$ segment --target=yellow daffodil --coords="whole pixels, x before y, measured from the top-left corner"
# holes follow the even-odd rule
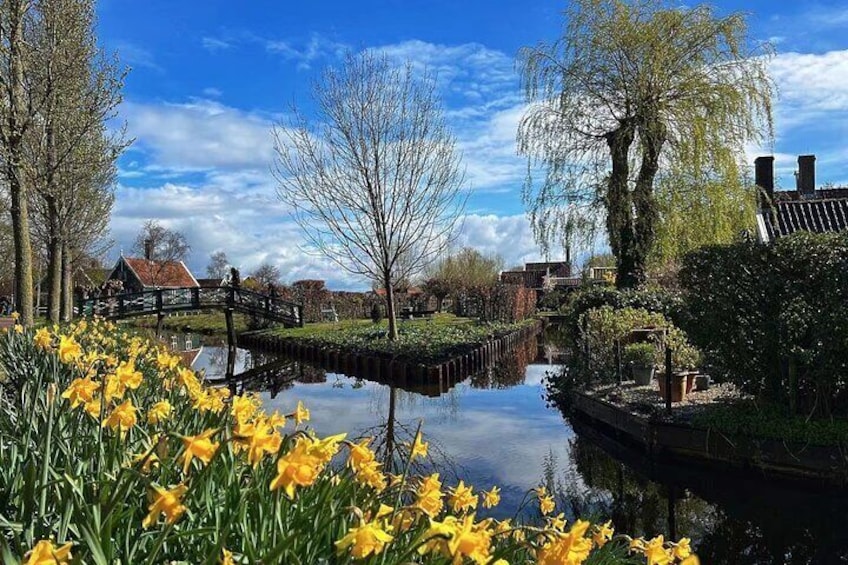
[[[223,552],[221,561],[219,565],[235,565],[232,552],[223,547]]]
[[[313,484],[318,477],[323,467],[321,460],[309,450],[310,443],[299,437],[294,447],[277,461],[277,474],[270,484],[271,491],[283,488],[287,496],[293,500],[296,487],[307,487]]]
[[[152,405],[148,411],[147,415],[147,419],[150,424],[155,425],[160,423],[168,419],[172,411],[172,405],[166,400],[162,400]]]
[[[109,427],[114,430],[119,431],[123,437],[124,433],[135,425],[137,421],[136,414],[137,410],[129,398],[121,404],[113,409],[109,416],[102,422],[102,427]]]
[[[261,421],[256,426],[255,432],[251,435],[248,447],[248,461],[253,467],[257,466],[265,454],[274,455],[279,451],[281,445],[282,439],[279,433],[265,422]]]
[[[79,359],[82,355],[82,349],[73,336],[69,336],[61,335],[58,352],[60,361],[65,364],[73,363]]]
[[[691,555],[691,548],[690,544],[691,542],[690,538],[683,537],[673,546],[673,554],[674,558],[681,560],[685,559]]]
[[[692,554],[680,561],[679,565],[700,565],[700,561],[696,554]]]
[[[377,555],[382,552],[386,544],[390,543],[395,538],[386,531],[392,529],[384,524],[377,521],[373,521],[350,529],[346,535],[335,543],[337,549],[340,553],[345,551],[349,548],[352,556],[356,559],[363,559],[371,555]]]
[[[134,362],[121,362],[115,372],[115,375],[122,386],[133,390],[138,388],[142,381],[142,376],[141,372],[137,371]]]
[[[545,543],[539,550],[537,554],[537,565],[544,565],[581,564],[587,559],[592,549],[592,541],[584,537],[590,523],[578,519],[567,534],[561,534]]]
[[[561,513],[556,516],[550,517],[547,518],[547,524],[549,528],[555,531],[563,531],[566,524],[566,521],[564,517],[564,513]]]
[[[372,440],[372,438],[366,438],[357,443],[348,443],[349,449],[349,453],[348,464],[352,469],[356,470],[363,465],[371,462],[375,460],[375,454],[368,446]]]
[[[19,334],[22,334],[24,330],[23,326],[19,324],[15,324],[14,327],[14,331]]]
[[[26,565],[64,565],[68,563],[72,557],[71,553],[72,543],[67,543],[60,547],[56,548],[50,540],[40,540],[28,554],[23,564]]]
[[[319,458],[322,463],[328,463],[335,456],[339,449],[341,442],[346,438],[346,433],[331,436],[318,440],[308,439],[304,438],[309,444],[309,453]]]
[[[547,515],[553,512],[555,508],[555,502],[552,496],[549,495],[545,486],[540,486],[535,489],[536,494],[540,505],[540,509],[543,515]]]
[[[183,460],[183,473],[187,474],[193,458],[197,458],[205,464],[209,463],[217,450],[219,446],[219,442],[211,442],[210,437],[218,431],[215,429],[209,429],[196,436],[182,437],[184,449]]]
[[[166,515],[166,524],[174,524],[187,509],[182,503],[182,498],[187,491],[187,487],[181,484],[171,490],[167,490],[157,485],[153,485],[153,501],[148,508],[149,512],[142,522],[142,526],[146,528],[155,523],[160,513]]]
[[[293,415],[294,416],[296,425],[300,425],[301,423],[310,420],[310,411],[304,407],[301,401],[298,401],[296,409]]]
[[[52,336],[50,332],[47,328],[40,328],[35,334],[33,340],[36,346],[37,347],[46,351],[49,351],[52,347]]]
[[[369,486],[378,492],[382,492],[386,487],[387,482],[385,476],[380,469],[382,463],[373,460],[366,463],[362,463],[356,468],[355,475],[355,480],[360,484]]]
[[[477,496],[473,494],[473,487],[464,485],[464,481],[461,480],[457,486],[450,491],[449,502],[454,512],[468,511],[477,507]]]
[[[253,418],[258,410],[258,406],[254,398],[250,396],[240,396],[238,395],[233,397],[231,408],[231,413],[234,419],[238,423],[245,422]]]
[[[491,508],[498,505],[500,502],[500,488],[494,485],[489,491],[485,491],[481,493],[482,500],[482,504],[484,508]]]
[[[428,448],[429,444],[422,441],[422,435],[420,429],[417,433],[413,443],[412,444],[410,452],[410,459],[413,460],[417,457],[426,458],[428,453]]]
[[[75,378],[60,396],[69,400],[73,409],[82,404],[88,403],[92,401],[99,387],[99,383],[93,381],[88,377],[84,378]]]
[[[614,533],[611,520],[606,522],[606,523],[596,526],[595,531],[593,534],[592,538],[594,542],[599,548],[604,546],[607,542],[611,540]]]
[[[16,321],[19,319],[20,315],[17,311],[15,311],[11,313],[11,315],[12,319]]]
[[[647,565],[667,565],[672,562],[671,552],[664,547],[664,537],[660,535],[645,543],[643,551],[647,561]]]
[[[441,512],[443,505],[441,486],[438,473],[435,473],[423,479],[416,492],[417,498],[415,506],[420,509],[430,517],[434,517]]]

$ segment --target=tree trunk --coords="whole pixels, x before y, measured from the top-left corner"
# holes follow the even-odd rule
[[[384,275],[384,284],[386,291],[386,315],[388,322],[388,338],[391,342],[397,340],[398,336],[394,298],[394,291],[391,282],[391,275]]]
[[[24,2],[18,0],[9,3],[8,40],[7,49],[9,64],[9,83],[7,87],[9,96],[8,118],[6,139],[7,147],[7,179],[11,200],[11,212],[15,249],[15,284],[16,288],[15,307],[20,316],[20,323],[25,326],[31,326],[34,320],[33,303],[32,246],[31,248],[26,186],[24,176],[24,153],[23,140],[26,103],[26,93],[24,89],[24,42],[23,31],[26,6]]]
[[[61,262],[61,272],[62,282],[61,289],[62,293],[61,308],[61,317],[63,321],[70,321],[73,316],[73,290],[72,263],[71,252],[67,243],[63,241],[62,245]]]
[[[62,245],[58,227],[58,212],[55,196],[45,196],[48,210],[49,231],[48,242],[48,271],[47,275],[48,285],[48,299],[47,318],[52,323],[58,323],[60,319],[60,311],[62,291]]]
[[[611,249],[617,260],[617,287],[624,288],[635,286],[633,275],[635,266],[633,250],[635,237],[634,232],[631,195],[628,187],[629,165],[628,159],[629,149],[634,140],[635,128],[631,119],[621,122],[620,127],[608,134],[606,139],[610,152],[612,167],[607,186],[607,229]]]
[[[635,222],[633,254],[633,278],[636,285],[644,284],[646,277],[646,264],[655,240],[658,213],[653,188],[654,179],[659,169],[659,157],[666,138],[665,126],[657,119],[647,120],[647,125],[639,129],[640,138],[642,143],[642,151],[640,168],[633,194],[633,201],[635,212]]]

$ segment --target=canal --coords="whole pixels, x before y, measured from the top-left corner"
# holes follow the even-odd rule
[[[429,444],[433,467],[440,472],[446,485],[455,484],[458,476],[481,490],[496,485],[502,489],[502,503],[488,513],[499,518],[521,513],[531,520],[533,511],[522,507],[527,491],[543,483],[557,493],[559,511],[596,520],[612,519],[620,531],[638,535],[689,536],[704,563],[775,564],[815,564],[848,563],[848,494],[835,492],[695,467],[653,462],[579,421],[570,422],[546,397],[545,380],[564,368],[555,346],[533,337],[489,370],[451,385],[421,386],[403,389],[363,378],[334,373],[300,361],[239,349],[235,358],[235,373],[251,372],[252,380],[232,386],[260,392],[268,411],[290,412],[299,399],[313,412],[310,424],[319,436],[348,432],[350,437],[374,437],[378,446],[402,445],[413,437],[420,424]],[[227,348],[209,341],[193,355],[195,369],[204,370],[210,379],[222,378],[227,365]]]

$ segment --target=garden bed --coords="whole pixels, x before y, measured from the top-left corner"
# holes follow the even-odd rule
[[[388,359],[399,362],[429,365],[437,365],[471,352],[489,342],[495,341],[527,328],[540,328],[540,323],[536,319],[513,323],[479,323],[470,319],[441,314],[429,319],[398,322],[399,338],[393,342],[386,338],[387,330],[386,321],[376,324],[367,320],[355,320],[332,323],[309,324],[300,328],[276,328],[240,335],[240,344],[246,344],[259,338],[265,341],[277,342],[291,346],[309,347]]]
[[[848,485],[848,459],[845,454],[848,443],[844,422],[831,423],[827,427],[820,423],[777,425],[786,420],[754,407],[753,400],[729,384],[715,385],[704,391],[692,391],[681,403],[674,403],[671,415],[667,414],[657,385],[655,381],[650,386],[638,387],[632,384],[598,386],[590,390],[573,392],[573,408],[577,417],[583,418],[627,443],[639,447],[652,457],[676,459],[723,468],[741,468],[763,475],[781,478],[822,481],[842,486]]]

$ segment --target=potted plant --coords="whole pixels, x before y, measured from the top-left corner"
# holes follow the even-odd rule
[[[672,349],[671,402],[681,402],[692,389],[697,371],[693,370],[700,365],[701,355],[699,350],[689,343],[682,331],[677,328],[672,328],[667,337],[667,343]],[[665,389],[666,380],[664,373],[658,377],[661,397],[665,398],[666,394]]]
[[[626,346],[624,352],[624,358],[625,362],[630,364],[634,379],[637,386],[645,386],[650,384],[654,374],[656,354],[656,347],[650,343],[635,343]]]

